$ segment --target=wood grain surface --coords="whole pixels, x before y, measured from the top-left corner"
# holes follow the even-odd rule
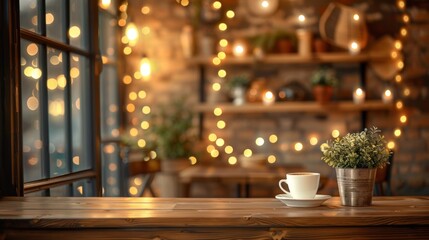
[[[26,197],[22,198],[9,197],[0,199],[0,239],[52,239],[343,239],[429,239],[429,197],[374,197],[372,207],[341,207],[339,198],[335,197],[327,201],[321,206],[313,208],[290,208],[274,198],[223,199],[219,198],[102,198]]]

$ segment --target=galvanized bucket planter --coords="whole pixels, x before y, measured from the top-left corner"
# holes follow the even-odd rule
[[[342,205],[349,206],[370,206],[372,201],[373,190],[376,172],[377,170],[376,168],[372,169],[368,169],[336,168],[337,181]]]

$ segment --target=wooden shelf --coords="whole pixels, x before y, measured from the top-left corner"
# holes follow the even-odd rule
[[[310,56],[301,56],[297,54],[276,54],[266,55],[263,59],[258,59],[252,56],[244,57],[233,57],[229,56],[220,64],[225,65],[248,65],[261,63],[264,64],[300,64],[323,63],[355,63],[373,61],[381,61],[389,59],[390,57],[389,53],[385,52],[366,52],[354,55],[347,52],[336,52],[334,53],[326,53],[314,54]],[[203,57],[197,57],[190,59],[190,63],[207,65],[212,64],[212,60],[213,58]]]
[[[389,110],[393,108],[393,104],[387,104],[380,101],[367,101],[361,104],[355,104],[351,101],[334,102],[324,105],[320,105],[319,103],[312,101],[307,101],[305,102],[293,102],[275,103],[271,105],[264,105],[261,103],[249,103],[239,106],[227,103],[215,104],[201,104],[196,106],[194,110],[201,113],[208,112],[212,112],[217,107],[221,108],[224,113],[274,113],[297,112],[322,113],[347,112]]]

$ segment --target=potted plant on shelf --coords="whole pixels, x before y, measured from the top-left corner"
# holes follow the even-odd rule
[[[337,181],[342,205],[351,206],[367,206],[371,205],[374,184],[376,172],[378,168],[383,168],[388,162],[390,153],[383,135],[380,134],[381,131],[375,127],[360,132],[354,133],[349,133],[345,136],[336,138],[321,145],[320,147],[322,154],[321,159],[330,166],[336,168]]]
[[[334,91],[334,86],[336,86],[337,80],[336,78],[333,70],[328,68],[329,67],[324,66],[314,73],[311,79],[311,81],[313,92],[314,97],[317,102],[321,104],[325,104],[330,102],[332,98]]]
[[[193,114],[184,97],[175,98],[170,102],[165,104],[161,104],[154,109],[157,111],[152,114],[151,125],[148,132],[149,138],[155,147],[156,152],[159,156],[161,160],[161,169],[162,173],[159,178],[161,197],[175,197],[179,196],[180,190],[178,175],[180,171],[190,166],[189,157],[193,156],[193,146],[195,146],[196,138],[193,129]]]
[[[226,84],[227,88],[231,91],[231,93],[233,100],[233,104],[237,105],[241,105],[245,103],[246,101],[246,92],[247,88],[249,85],[250,81],[248,77],[246,76],[241,75],[239,76],[235,76],[230,79],[229,80]]]

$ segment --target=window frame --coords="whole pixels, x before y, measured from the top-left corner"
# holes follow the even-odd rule
[[[100,137],[100,129],[99,125],[100,119],[100,85],[99,78],[101,70],[101,59],[98,42],[98,1],[88,1],[89,43],[87,51],[46,37],[45,18],[40,18],[39,22],[42,30],[41,34],[36,33],[20,28],[19,20],[20,16],[19,1],[11,0],[6,0],[0,3],[1,13],[7,13],[1,20],[1,32],[7,33],[5,37],[0,40],[2,46],[7,46],[5,52],[0,52],[1,58],[7,64],[1,71],[0,95],[1,107],[5,114],[0,116],[0,133],[8,138],[1,138],[0,153],[4,156],[0,163],[0,174],[4,176],[0,184],[0,196],[22,196],[27,193],[45,190],[59,186],[70,185],[74,182],[87,179],[95,179],[95,190],[94,195],[102,197],[101,176]],[[90,106],[89,124],[91,129],[89,142],[92,150],[90,154],[92,160],[90,169],[24,183],[23,178],[22,128],[21,89],[20,40],[23,39],[42,45],[41,57],[46,59],[46,49],[50,47],[66,52],[68,57],[72,54],[78,54],[88,58],[90,67],[89,78]],[[39,0],[39,13],[45,14],[45,1]],[[47,68],[46,60],[42,60],[41,68],[46,79]],[[70,141],[70,124],[66,122],[66,134]],[[41,128],[42,136],[48,134],[46,126]],[[66,66],[69,70],[69,60],[66,60]],[[65,0],[68,9],[70,0]],[[47,119],[43,119],[42,124],[47,124]],[[43,160],[50,155],[43,155]],[[69,113],[67,121],[72,117]],[[67,29],[69,24],[67,19],[66,25]]]

